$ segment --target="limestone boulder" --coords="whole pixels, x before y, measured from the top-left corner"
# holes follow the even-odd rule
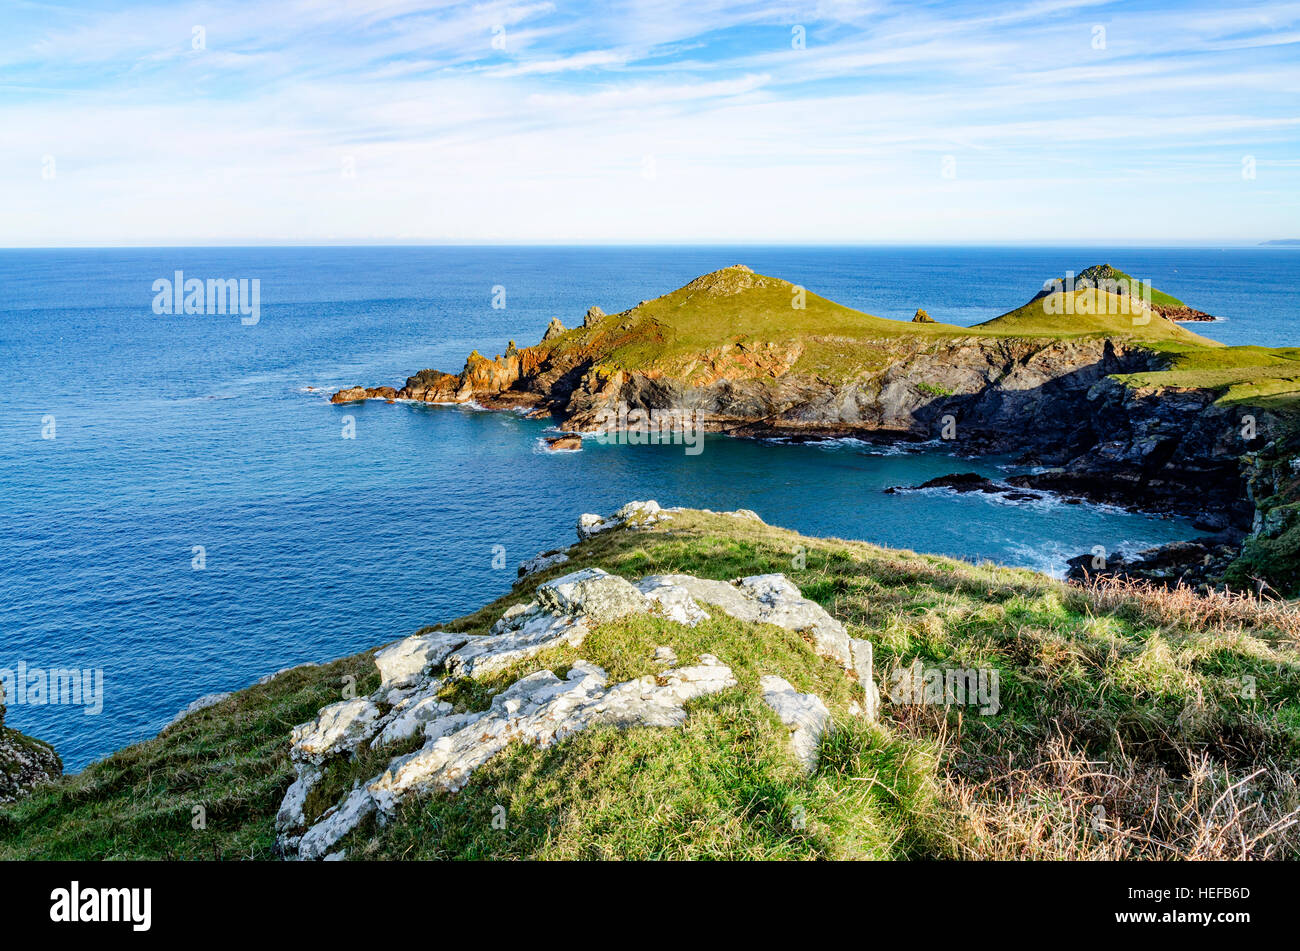
[[[416,683],[433,668],[443,663],[452,652],[466,644],[470,640],[469,636],[444,632],[433,632],[428,634],[410,636],[378,651],[375,656],[375,662],[381,675],[381,682],[384,689],[408,686]]]
[[[568,616],[581,616],[591,623],[597,624],[618,619],[632,613],[646,613],[650,607],[649,599],[627,580],[597,568],[587,568],[542,584],[537,590],[538,601],[543,609],[557,615]]]
[[[372,737],[378,728],[381,712],[378,706],[366,697],[337,702],[323,708],[314,721],[294,727],[291,738],[291,755],[296,760],[317,765],[324,763],[330,757],[357,749]]]
[[[831,726],[831,717],[828,709],[821,699],[812,694],[800,693],[787,681],[777,676],[767,675],[760,678],[760,687],[764,700],[791,731],[790,742],[793,753],[808,772],[813,772],[817,766],[821,738]]]
[[[799,589],[782,574],[769,574],[742,578],[739,583],[740,589],[754,598],[760,606],[760,620],[794,631],[805,632],[812,636],[819,652],[837,662],[847,669],[852,669],[853,662],[848,633],[842,624],[815,602],[803,597]]]

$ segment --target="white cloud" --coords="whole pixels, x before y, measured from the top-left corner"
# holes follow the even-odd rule
[[[299,0],[286,6],[217,2],[73,15],[40,31],[21,19],[0,48],[0,170],[0,244],[255,242],[260,240],[821,241],[1161,240],[1201,236],[1257,240],[1285,232],[1296,211],[1299,67],[1281,44],[1293,41],[1300,5],[1245,5],[1233,11],[1165,12],[1072,0],[947,11],[892,4],[635,3],[579,12],[547,2],[440,3],[405,0]],[[1086,217],[1062,192],[1101,195],[1128,215]],[[790,49],[792,23],[808,24],[809,49]],[[208,27],[207,50],[190,49],[190,28]],[[1092,48],[1092,25],[1107,23],[1107,50]],[[1257,157],[1258,178],[1242,181],[1241,156]],[[943,179],[939,162],[951,153],[958,178]],[[56,157],[56,178],[40,178],[46,155]],[[497,24],[506,27],[505,50],[490,45]]]

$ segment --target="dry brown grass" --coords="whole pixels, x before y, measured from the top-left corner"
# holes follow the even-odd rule
[[[1084,751],[1085,742],[1054,723],[1052,732],[1030,751],[1019,745],[973,741],[963,734],[962,718],[949,718],[941,707],[904,707],[892,727],[913,740],[934,744],[941,797],[931,820],[957,859],[988,860],[1259,860],[1300,858],[1300,780],[1280,763],[1262,760],[1236,772],[1206,754],[1181,745],[1182,768],[1173,768],[1125,754],[1090,755]]]
[[[1199,593],[1184,585],[1168,588],[1141,581],[1104,576],[1091,578],[1079,586],[1096,612],[1136,615],[1160,625],[1179,625],[1198,630],[1238,628],[1256,632],[1276,632],[1300,644],[1300,606],[1296,602],[1221,590]]]

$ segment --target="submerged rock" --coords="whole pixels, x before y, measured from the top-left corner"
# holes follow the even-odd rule
[[[382,386],[370,388],[354,386],[337,391],[331,398],[331,403],[343,403],[354,402],[369,399],[383,399],[392,401],[398,397],[398,391],[390,386]]]
[[[1240,534],[1228,530],[1218,535],[1174,542],[1141,551],[1133,555],[1087,553],[1068,560],[1067,580],[1081,582],[1107,577],[1146,582],[1162,587],[1188,586],[1192,588],[1213,587],[1217,579],[1223,575],[1239,552]]]
[[[960,494],[975,492],[1003,497],[1010,501],[1039,501],[1046,497],[1041,493],[1026,491],[1013,485],[999,483],[976,473],[958,473],[934,478],[915,486],[893,486],[884,490],[886,494],[893,494],[931,489],[948,489]]]

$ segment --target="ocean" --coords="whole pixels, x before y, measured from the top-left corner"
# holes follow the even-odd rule
[[[1300,251],[1293,249],[774,248],[288,247],[0,251],[0,526],[0,670],[102,670],[103,707],[9,702],[7,724],[53,743],[70,770],[154,733],[202,693],[240,688],[282,666],[343,656],[467,612],[509,591],[519,560],[570,542],[579,513],[607,513],[633,498],[716,509],[751,508],[769,522],[802,531],[1061,573],[1066,558],[1092,549],[1133,550],[1196,534],[1187,522],[1049,502],[1015,504],[977,494],[884,494],[882,489],[964,470],[1004,476],[1009,459],[958,459],[941,450],[903,453],[845,440],[811,447],[710,438],[698,457],[677,446],[586,446],[578,453],[543,452],[544,422],[466,407],[328,403],[328,394],[347,384],[395,385],[425,366],[456,372],[472,348],[489,355],[537,341],[552,316],[572,326],[591,304],[615,313],[722,266],[743,263],[869,313],[906,320],[921,306],[937,320],[970,325],[1022,304],[1050,277],[1105,261],[1226,320],[1191,328],[1228,344],[1295,344]],[[188,277],[260,281],[259,318],[154,313],[155,282],[180,270]]]

